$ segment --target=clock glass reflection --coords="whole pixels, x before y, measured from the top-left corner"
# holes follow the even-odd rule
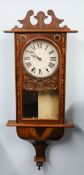
[[[31,91],[23,90],[23,116],[26,117],[30,118],[34,118],[38,117],[38,93],[33,91]]]
[[[23,90],[23,116],[27,118],[31,118],[46,119],[58,119],[58,107],[59,109],[58,105],[59,107],[58,102],[59,102],[58,95],[58,91],[54,90],[55,91],[49,91],[45,92],[43,91],[39,92],[31,91]]]

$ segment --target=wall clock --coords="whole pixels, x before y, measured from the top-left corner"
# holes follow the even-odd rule
[[[45,13],[41,11],[37,13],[34,17],[38,22],[34,25],[32,24],[30,18],[35,13],[31,10],[29,10],[26,16],[23,20],[19,20],[20,24],[23,24],[20,28],[16,26],[10,30],[4,32],[14,33],[15,41],[15,68],[16,90],[16,120],[8,121],[7,126],[15,126],[18,136],[23,139],[30,139],[35,148],[36,152],[35,160],[39,170],[46,160],[45,156],[45,152],[47,145],[47,141],[50,140],[55,141],[53,140],[58,140],[62,138],[64,133],[64,128],[70,128],[74,127],[74,124],[70,122],[68,123],[65,122],[65,85],[66,63],[66,47],[67,33],[74,33],[78,30],[72,30],[66,26],[60,27],[60,23],[62,23],[64,19],[58,19],[52,10],[48,10],[48,15],[50,15],[52,19],[48,25],[44,22],[47,17]]]

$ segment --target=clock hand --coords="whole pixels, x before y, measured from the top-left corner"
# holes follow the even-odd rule
[[[41,58],[36,55],[33,51],[25,51],[28,52],[31,54],[35,54],[33,55],[32,56],[40,60],[43,60]]]
[[[35,54],[34,53],[33,51],[28,51],[27,49],[26,53],[27,52]]]
[[[31,55],[33,57],[37,57],[35,55]]]
[[[41,61],[42,59],[39,57],[35,55],[35,57]]]
[[[34,53],[34,54],[39,60],[43,60],[39,57]]]
[[[34,53],[33,54],[35,55],[30,55],[40,60],[40,61],[43,60]]]

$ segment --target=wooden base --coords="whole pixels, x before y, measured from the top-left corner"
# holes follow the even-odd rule
[[[10,120],[7,122],[7,126],[12,127],[16,127],[17,133],[19,137],[26,140],[31,139],[35,140],[35,143],[33,144],[35,148],[36,152],[36,157],[35,155],[34,162],[35,160],[37,167],[38,165],[38,170],[40,170],[43,165],[43,164],[46,160],[45,156],[45,152],[48,145],[46,143],[47,140],[58,140],[62,138],[64,133],[64,128],[74,128],[75,126],[74,124],[70,122],[66,123],[56,123],[56,120],[51,120],[47,122],[47,121],[46,119],[44,123],[44,120],[38,120],[38,122],[34,121],[36,120],[32,121],[30,118],[29,123],[18,123],[14,120]],[[51,123],[49,122],[52,121]]]

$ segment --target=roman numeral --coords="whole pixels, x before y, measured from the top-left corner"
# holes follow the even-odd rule
[[[42,48],[42,42],[38,43],[37,44],[38,48]]]
[[[32,67],[31,66],[31,63],[29,62],[27,63],[25,63],[28,68]]]
[[[30,46],[33,50],[37,50],[36,49],[34,44]]]
[[[26,60],[30,60],[30,57],[25,57],[24,59]]]
[[[31,71],[35,73],[36,69],[34,66],[31,70]]]
[[[54,65],[51,61],[48,66],[51,68],[52,68],[56,65],[55,64]]]
[[[46,51],[49,45],[47,45],[45,49]]]
[[[50,57],[50,61],[56,61],[56,57]]]
[[[39,74],[42,74],[42,72],[40,68],[39,70]]]
[[[54,53],[54,50],[52,50],[48,53],[50,54]]]

